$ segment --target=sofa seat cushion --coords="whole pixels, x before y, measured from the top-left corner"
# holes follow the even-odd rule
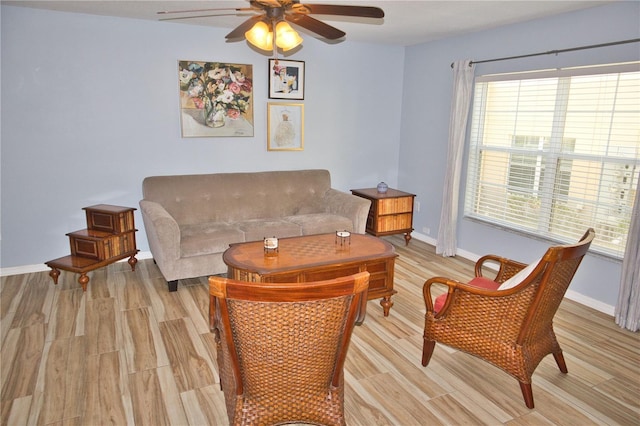
[[[234,225],[223,222],[211,222],[191,225],[184,225],[180,226],[181,241],[180,245],[182,257],[190,257],[224,252],[232,243],[244,242],[244,233]]]
[[[235,226],[243,232],[245,241],[258,241],[268,237],[287,238],[285,237],[301,236],[301,231],[300,226],[287,220],[275,218],[270,218],[268,219],[254,219],[235,223]]]
[[[285,217],[285,219],[298,225],[301,229],[302,235],[308,235],[328,233],[345,230],[353,233],[353,224],[351,220],[345,217],[327,213],[316,213],[314,214],[305,214]]]

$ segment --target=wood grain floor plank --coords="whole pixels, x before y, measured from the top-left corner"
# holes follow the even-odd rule
[[[368,400],[364,398],[367,394],[358,381],[350,377],[349,372],[344,375],[349,377],[345,382],[345,415],[346,423],[351,426],[385,426],[394,424],[390,418],[392,415],[386,415],[384,411],[375,400],[374,396],[369,396]],[[350,382],[357,386],[348,385]]]
[[[130,423],[123,400],[125,382],[121,380],[120,367],[120,361],[118,352],[110,352],[87,356],[87,387],[84,420],[87,424],[100,425],[105,424],[122,425]]]
[[[637,396],[638,394],[637,385],[640,384],[640,380],[637,376],[634,380],[621,380],[615,377],[592,388],[614,399],[619,403],[624,405],[628,408],[637,412],[640,413],[640,400]],[[635,385],[630,387],[629,384]],[[639,421],[640,419],[640,414],[639,415]]]
[[[2,357],[3,370],[8,370],[2,377],[3,380],[0,400],[5,401],[22,397],[32,395],[34,391],[38,372],[44,348],[45,329],[44,324],[37,322],[16,330],[15,350],[10,358],[6,358]]]
[[[87,355],[91,355],[112,352],[121,348],[118,342],[118,316],[116,298],[98,298],[86,301],[85,328],[85,334],[87,338]]]
[[[383,406],[378,403],[376,396],[371,394],[365,384],[365,379],[357,380],[353,377],[348,369],[345,369],[345,417],[352,420],[347,424],[372,425],[392,425],[397,424],[394,419],[392,414]]]
[[[29,279],[25,285],[20,301],[17,306],[14,318],[10,328],[19,328],[26,327],[33,324],[44,323],[46,319],[45,306],[46,296],[49,289],[50,283],[42,279],[35,278]]]
[[[197,284],[185,286],[183,291],[179,292],[183,303],[198,333],[203,334],[209,332],[209,322],[208,318],[209,302],[208,282],[204,283],[198,280]]]
[[[88,285],[87,292],[88,299],[99,299],[116,297],[113,289],[111,277],[109,275],[114,273],[113,269],[107,268],[101,268],[91,272],[90,285]]]
[[[144,259],[133,272],[125,261],[92,272],[87,292],[81,292],[76,275],[63,272],[56,287],[46,272],[0,277],[0,378],[1,386],[0,425],[92,425],[115,424],[227,425],[227,416],[217,373],[215,340],[208,328],[208,295],[207,276],[180,281],[178,292],[170,294],[159,270],[151,259]],[[384,317],[378,299],[368,302],[366,323],[355,329],[345,366],[345,411],[349,426],[420,426],[425,424],[520,425],[640,425],[640,334],[620,329],[609,316],[564,299],[554,321],[570,374],[561,374],[551,356],[545,357],[532,377],[536,409],[526,409],[516,379],[481,360],[448,347],[437,345],[428,368],[420,365],[424,321],[423,282],[433,276],[445,276],[464,281],[473,275],[473,264],[465,259],[438,257],[433,247],[414,239],[407,247],[402,236],[384,237],[397,248],[394,304],[388,317]]]
[[[190,332],[188,323],[183,319],[177,319],[160,323],[160,331],[180,393],[190,390],[210,385],[215,383],[212,364],[208,358],[207,352],[195,331]]]
[[[170,366],[164,366],[156,369],[159,383],[164,401],[164,405],[167,413],[169,423],[173,425],[185,425],[189,424],[183,405],[179,403],[181,397],[175,379],[173,372]]]
[[[167,284],[161,277],[156,279],[143,281],[150,296],[151,305],[155,316],[159,322],[183,318],[189,316],[189,313],[182,303],[181,292],[171,292],[167,291]]]
[[[170,424],[163,398],[160,384],[155,368],[134,373],[129,375],[129,384],[131,392],[133,405],[134,419],[135,423],[139,425],[154,425],[161,426]]]
[[[38,377],[38,382],[36,386],[36,400],[40,407],[36,410],[32,410],[31,416],[37,419],[37,424],[55,424],[69,418],[80,417],[84,410],[83,401],[86,387],[85,370],[85,338],[82,336],[56,340],[46,343],[43,353],[42,364]]]
[[[121,273],[119,274],[115,274],[110,278],[114,281],[118,298],[119,305],[122,310],[127,310],[145,307],[149,307],[152,305],[149,293],[146,286],[141,283],[139,278],[135,274],[127,273]]]
[[[23,425],[28,424],[29,415],[32,402],[32,396],[26,396],[28,397],[17,398],[12,400],[0,402],[1,412],[0,410],[1,417],[0,425],[4,426]]]
[[[22,296],[22,294],[25,290],[25,286],[28,278],[28,274],[24,274],[22,275],[17,275],[9,277],[3,277],[0,281],[0,319],[5,317],[7,312],[15,312]]]
[[[124,318],[123,325],[123,333],[125,344],[125,352],[129,373],[137,372],[166,365],[168,365],[168,359],[157,322],[155,318],[148,308],[140,308],[124,311],[123,314]]]
[[[219,370],[217,364],[217,355],[215,337],[213,333],[207,332],[208,333],[201,334],[200,337],[203,346],[207,352],[208,356],[208,359],[211,363],[212,367],[212,371],[214,378],[214,383],[220,383]]]
[[[385,373],[367,378],[360,381],[370,394],[376,399],[377,403],[384,407],[393,417],[395,424],[402,425],[420,425],[425,424],[434,425],[445,424],[423,403],[425,399],[404,390],[404,384],[399,382],[390,374]]]
[[[190,425],[200,425],[223,424],[227,423],[227,416],[223,394],[219,391],[219,386],[217,384],[185,392],[181,394],[181,399]]]
[[[47,341],[58,339],[63,339],[75,336],[79,320],[84,318],[84,296],[82,288],[66,290],[59,292],[55,305],[52,311],[52,315],[47,332]]]
[[[460,398],[460,392],[447,393],[424,402],[423,402],[442,424],[453,425],[470,425],[500,423],[494,418],[463,396]]]

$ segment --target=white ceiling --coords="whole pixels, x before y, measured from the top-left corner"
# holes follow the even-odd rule
[[[346,40],[401,45],[411,45],[501,26],[598,6],[616,0],[552,0],[516,1],[512,0],[492,1],[477,0],[473,1],[426,1],[422,0],[398,1],[376,1],[356,0],[346,1],[302,0],[301,3],[341,4],[375,6],[381,7],[385,12],[385,18],[380,20],[313,15],[317,18],[346,32]],[[26,0],[14,1],[1,0],[3,4],[70,12],[159,21],[164,15],[158,15],[157,11],[168,11],[213,8],[242,8],[250,5],[247,0],[224,1],[153,1],[149,0],[129,1],[116,0],[108,1],[91,0],[79,1],[30,1]],[[248,18],[248,16],[219,16],[205,18],[164,21],[168,25],[200,25],[227,28],[231,30]],[[174,16],[191,16],[183,14]]]

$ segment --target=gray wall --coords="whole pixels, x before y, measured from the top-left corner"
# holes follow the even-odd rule
[[[410,47],[405,50],[404,87],[400,151],[399,186],[416,194],[421,207],[414,221],[415,230],[426,234],[425,227],[430,229],[430,238],[436,238],[438,232],[447,149],[449,115],[451,105],[452,73],[450,65],[453,61],[466,59],[479,60],[512,56],[640,38],[640,2],[622,2],[526,23]],[[543,254],[549,242],[538,241],[463,218],[464,197],[460,196],[458,245],[464,252],[479,255],[493,253],[508,256],[526,262],[531,261]],[[475,75],[515,71],[630,61],[640,59],[640,42],[624,45],[522,59],[488,63],[476,65]],[[621,263],[588,254],[570,288],[583,301],[607,311],[617,302]],[[462,180],[462,194],[466,176]],[[600,303],[610,306],[596,306]]]
[[[137,206],[142,178],[154,174],[199,173],[309,168],[328,168],[332,173],[334,186],[343,190],[374,185],[381,180],[416,195],[421,207],[415,218],[416,237],[430,241],[437,235],[446,162],[451,86],[451,61],[470,58],[475,60],[545,51],[640,37],[640,2],[625,2],[406,48],[346,42],[331,46],[307,36],[302,49],[288,59],[306,61],[305,114],[305,150],[301,152],[266,152],[267,58],[242,43],[225,44],[224,36],[229,30],[165,23],[68,14],[2,6],[2,49],[1,196],[2,230],[0,266],[6,268],[36,265],[69,252],[66,233],[84,227],[82,207],[97,203]],[[254,64],[255,137],[181,139],[178,111],[177,61],[183,59]],[[459,217],[459,248],[470,257],[491,252],[529,261],[540,255],[548,244],[466,220]],[[476,74],[633,60],[640,59],[640,44],[478,65]],[[607,312],[616,303],[621,264],[589,255],[570,289],[575,297]],[[141,219],[137,216],[139,249],[148,250]]]
[[[376,185],[381,179],[396,185],[401,111],[403,48],[345,42],[332,46],[306,35],[303,49],[286,59],[306,61],[304,152],[267,152],[266,147],[266,102],[290,102],[267,99],[268,56],[255,52],[244,43],[225,43],[226,29],[55,12],[16,7],[2,6],[2,164],[2,235],[1,266],[5,268],[39,264],[70,252],[66,233],[85,227],[83,207],[99,203],[138,207],[142,179],[147,175],[317,168],[330,169],[334,187],[345,190]],[[180,138],[177,60],[221,61],[254,65],[254,138]],[[141,218],[136,211],[139,249],[149,250]]]

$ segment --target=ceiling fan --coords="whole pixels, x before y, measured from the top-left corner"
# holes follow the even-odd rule
[[[255,43],[250,32],[258,27],[262,30],[272,34],[271,42],[274,46],[278,38],[287,38],[287,34],[283,33],[280,28],[287,28],[295,33],[297,44],[291,48],[289,43],[283,42],[286,46],[278,44],[279,47],[286,51],[298,45],[303,40],[287,25],[281,24],[288,22],[306,29],[326,39],[335,40],[344,37],[347,33],[308,15],[330,15],[372,18],[384,18],[384,11],[379,7],[326,4],[301,4],[299,0],[250,0],[250,7],[242,8],[221,8],[157,12],[162,14],[219,12],[215,14],[164,18],[160,20],[188,19],[215,16],[252,14],[253,15],[226,35],[226,41],[237,41],[245,38],[253,44],[265,50],[272,50],[266,38],[261,46]]]

